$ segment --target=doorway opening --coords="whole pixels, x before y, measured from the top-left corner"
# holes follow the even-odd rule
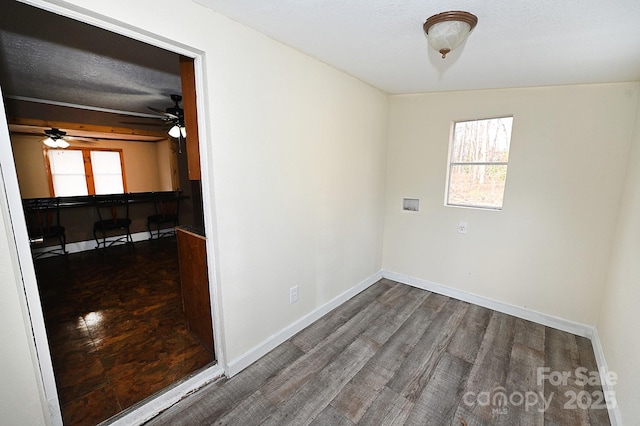
[[[176,236],[151,241],[145,227],[153,205],[150,199],[134,205],[137,217],[132,217],[133,248],[128,245],[96,250],[86,234],[93,224],[94,207],[91,203],[62,210],[62,218],[70,237],[67,241],[71,254],[37,260],[24,259],[22,268],[32,268],[37,282],[36,291],[27,291],[32,321],[42,312],[43,323],[33,325],[47,397],[53,405],[59,404],[65,423],[73,423],[72,419],[89,420],[73,411],[78,405],[95,412],[95,404],[112,407],[91,420],[96,423],[138,404],[170,384],[153,377],[171,377],[174,383],[189,377],[214,362],[215,349],[210,347],[202,351],[202,338],[192,335],[193,324],[174,309],[183,305]],[[136,135],[161,132],[156,128],[159,121],[152,112],[129,115],[129,108],[92,106],[83,94],[67,86],[67,97],[54,99],[33,92],[21,93],[14,83],[22,77],[12,72],[11,64],[3,63],[0,76],[9,126],[52,127],[63,122],[73,131],[73,123],[82,126],[91,144],[116,143],[101,136],[101,129],[117,135],[117,144],[130,144],[134,158],[141,145],[163,144],[168,164],[174,152],[176,160],[169,174],[178,174],[162,181],[172,187],[138,189],[137,193],[181,192],[180,224],[205,229],[201,180],[192,178],[189,160],[199,148],[178,145],[166,135],[163,142],[134,142],[112,129],[129,128]],[[114,39],[120,37],[116,49],[137,44],[131,51],[140,57],[140,50],[164,50],[164,55],[175,59],[179,83],[183,83],[179,54],[150,45],[17,2],[2,0],[5,18],[0,20],[4,47],[8,38],[20,36],[23,46],[34,42],[63,51],[83,50],[88,43],[79,48],[49,38],[39,39],[41,34],[25,35],[26,25],[15,31],[11,26],[20,17],[32,22],[48,21],[42,28],[51,28],[51,23],[60,20],[66,23],[54,25],[61,34],[71,34],[78,40]],[[16,152],[41,151],[42,137],[35,135],[19,135],[13,130],[11,140],[21,198],[56,198],[52,193],[38,193],[38,176],[23,171]],[[146,96],[145,105],[154,107],[154,96],[181,91],[184,97],[192,96],[195,116],[195,82],[191,87],[192,93],[186,94],[184,83],[179,89],[163,87],[147,88],[128,82],[126,71],[116,81],[94,80],[94,86],[116,92],[121,88],[120,98],[133,99]],[[140,169],[127,166],[125,157],[126,175],[140,185]],[[187,127],[187,142],[197,139],[197,123]],[[43,70],[54,66],[61,55],[44,56],[50,63],[40,64]],[[135,326],[134,316],[151,328],[143,330]],[[145,369],[149,370],[146,381],[134,375]],[[86,375],[80,379],[78,365],[88,366]],[[51,361],[53,366],[52,377],[47,378],[47,366]],[[149,336],[165,336],[152,345]],[[110,398],[116,403],[102,404],[99,398]],[[46,335],[38,337],[38,328],[46,329]],[[111,383],[118,383],[122,389],[108,388]],[[91,55],[100,56],[99,52],[84,50]],[[115,351],[99,353],[108,346]],[[163,77],[164,70],[152,69]],[[111,56],[117,69],[118,58]],[[1,55],[10,62],[12,55]],[[64,378],[66,369],[73,373]],[[64,24],[73,28],[64,30]],[[141,391],[133,396],[135,388]],[[122,66],[121,71],[132,67]],[[15,234],[26,236],[24,231]],[[21,241],[23,248],[29,244]]]

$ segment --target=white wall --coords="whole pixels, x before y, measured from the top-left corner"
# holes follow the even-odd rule
[[[392,97],[390,111],[387,95],[194,3],[182,1],[178,9],[168,0],[115,1],[71,0],[65,4],[95,13],[200,50],[205,58],[205,109],[200,118],[206,127],[208,186],[215,195],[214,240],[218,249],[216,276],[224,309],[221,313],[227,362],[233,360],[305,314],[378,271],[381,267],[583,323],[596,324],[610,253],[639,92],[638,84],[622,84],[449,93]],[[448,142],[451,120],[514,114],[515,118],[511,158],[504,212],[492,212],[443,207]],[[2,347],[15,349],[1,355],[0,376],[10,378],[0,386],[0,415],[11,410],[18,424],[41,423],[43,407],[37,388],[37,367],[29,356],[30,332],[21,325],[19,282],[14,264],[10,262],[6,232],[0,232],[0,266],[5,270],[0,307],[5,323],[18,325],[1,329]],[[622,321],[633,321],[635,314],[609,314],[636,276],[610,278],[611,298],[600,321],[601,334],[612,368],[622,370],[637,350],[626,356],[613,351],[623,334],[607,334]],[[401,197],[421,198],[421,211],[417,214],[400,213]],[[300,285],[300,302],[288,305],[288,287]],[[621,238],[616,245],[619,262],[629,262]],[[469,234],[456,233],[458,219],[469,222]],[[631,184],[627,193],[637,194],[638,187]],[[635,204],[627,209],[629,216],[638,210]],[[632,398],[634,389],[620,385]],[[385,203],[385,163],[388,174]]]
[[[595,325],[598,319],[602,287],[605,281],[633,129],[639,84],[630,83],[519,89],[457,92],[391,97],[388,151],[386,217],[384,235],[383,268],[389,270],[577,322]],[[510,156],[503,211],[491,211],[443,206],[451,121],[512,115],[514,119]],[[402,197],[420,198],[420,213],[401,212]],[[468,221],[468,234],[457,234],[458,221]]]
[[[634,142],[629,159],[629,167],[621,205],[609,276],[602,297],[602,308],[598,324],[598,329],[609,370],[618,373],[618,382],[615,388],[622,418],[625,424],[634,424],[640,416],[640,407],[637,402],[637,397],[640,392],[640,334],[637,328],[640,323],[640,310],[637,305],[640,300],[640,121],[640,106],[637,111]]]
[[[387,96],[313,60],[251,32],[241,31],[226,41],[224,52],[218,52],[227,66],[213,78],[217,97],[231,100],[221,105],[214,130],[213,166],[219,237],[221,276],[228,352],[231,360],[322,304],[380,270],[381,261]],[[289,288],[299,284],[300,302],[289,306]]]
[[[16,272],[17,266],[12,259],[10,251],[10,246],[13,242],[10,236],[9,221],[0,208],[0,366],[0,415],[1,423],[8,425],[36,425],[45,423],[45,414],[46,406],[37,374],[36,362],[33,350],[33,339],[30,328],[26,324],[24,313],[24,295]],[[0,196],[4,196],[4,192],[0,189]]]
[[[200,148],[208,159],[208,187],[216,197],[208,236],[217,245],[219,256],[215,271],[221,305],[221,325],[225,339],[215,343],[222,346],[228,362],[232,361],[308,313],[378,272],[381,267],[385,164],[388,106],[387,95],[351,77],[192,2],[181,2],[177,9],[172,1],[124,1],[73,0],[65,3],[83,14],[94,13],[200,51],[205,61],[204,111],[199,115],[206,129],[201,140],[209,142]],[[3,347],[10,348],[31,336],[25,329],[2,334]],[[15,297],[0,299],[0,312],[10,307],[20,313]],[[289,288],[295,285],[300,287],[300,302],[289,306]],[[32,394],[21,406],[25,409],[39,403]],[[0,386],[4,392],[13,392],[16,384],[5,382]],[[21,375],[19,371],[4,371],[11,365],[0,364],[1,374]],[[12,277],[10,285],[18,287],[21,283]],[[0,259],[6,259],[6,250],[0,250]],[[26,370],[25,377],[34,376],[34,371]],[[0,407],[9,409],[2,400]],[[21,349],[15,356],[23,357]]]

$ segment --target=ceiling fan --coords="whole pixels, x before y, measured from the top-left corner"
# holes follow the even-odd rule
[[[163,111],[159,109],[151,107],[147,107],[153,112],[162,116],[161,118],[167,123],[171,125],[171,127],[167,133],[172,137],[178,139],[178,152],[181,153],[181,143],[184,138],[186,138],[186,131],[184,117],[184,111],[179,104],[182,100],[182,95],[172,94],[170,96],[175,105],[171,107],[167,108]]]
[[[23,128],[13,133],[31,135],[36,135],[47,136],[42,142],[47,146],[51,148],[59,148],[63,149],[70,146],[69,140],[93,143],[100,139],[89,137],[68,135],[66,131],[61,130],[57,128],[43,129],[37,130],[37,126],[33,128]]]

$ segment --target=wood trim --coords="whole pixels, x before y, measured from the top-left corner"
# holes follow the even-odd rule
[[[55,197],[55,192],[54,188],[52,175],[51,171],[51,167],[50,160],[48,154],[49,148],[45,146],[43,146],[43,153],[45,160],[45,164],[47,176],[48,183],[49,193],[51,197]]]
[[[201,180],[201,174],[199,148],[199,141],[197,111],[195,74],[194,59],[180,55],[180,64],[183,102],[184,116],[187,137],[186,142],[189,180]]]
[[[95,194],[95,183],[93,174],[90,150],[80,149],[82,153],[86,180],[88,193],[91,195]]]
[[[82,152],[88,195],[95,195],[95,184],[90,153],[93,151],[118,152],[119,154],[121,167],[121,176],[123,184],[123,192],[128,193],[124,162],[123,149],[101,148],[75,147],[70,147],[65,149],[67,151],[80,151]],[[56,197],[53,183],[53,179],[51,171],[51,167],[48,154],[50,148],[44,147],[43,149],[45,158],[45,162],[49,187],[50,195],[52,197]]]
[[[163,131],[135,129],[107,126],[67,122],[36,119],[22,118],[8,118],[7,120],[11,131],[15,131],[11,127],[20,126],[26,126],[46,128],[57,128],[65,130],[72,130],[90,133],[98,133],[103,135],[102,139],[117,138],[125,140],[135,140],[139,137],[139,140],[154,140],[165,139],[169,136]]]
[[[123,191],[124,193],[128,193],[127,186],[127,182],[124,164],[124,157],[122,149],[118,149],[120,158],[121,169],[121,173],[123,185]]]

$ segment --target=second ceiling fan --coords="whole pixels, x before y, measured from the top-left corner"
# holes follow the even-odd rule
[[[184,111],[179,104],[182,100],[182,96],[175,94],[170,95],[171,99],[174,103],[174,106],[167,108],[163,111],[153,107],[147,107],[152,111],[157,114],[161,115],[164,121],[172,125],[168,132],[171,137],[178,139],[178,146],[180,154],[181,152],[181,143],[184,138],[186,138],[186,130],[184,118]]]

